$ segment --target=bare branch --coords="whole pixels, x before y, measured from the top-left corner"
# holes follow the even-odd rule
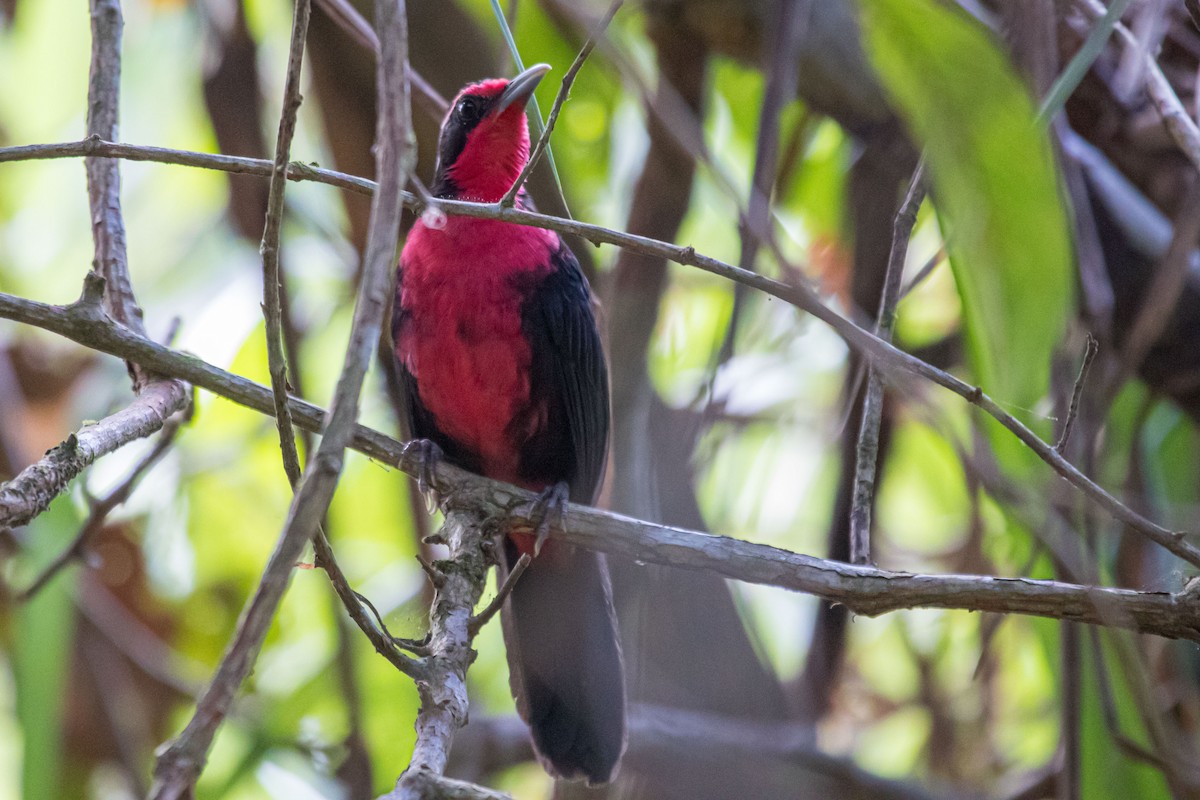
[[[287,170],[292,139],[294,135],[298,110],[302,101],[299,86],[305,40],[310,13],[309,0],[295,0],[293,21],[282,108],[270,185],[264,230],[260,248],[263,261],[263,310],[269,371],[275,402],[275,414],[285,472],[294,490],[302,474],[288,402],[287,364],[283,348],[283,331],[281,306],[282,278],[280,271],[280,243]]]
[[[572,85],[578,72],[594,48],[597,39],[603,35],[609,24],[622,4],[624,0],[614,0],[594,32],[587,40],[574,61],[565,74],[545,125],[532,153],[516,180],[500,201],[501,206],[510,207],[545,151],[562,107],[568,96]]]
[[[98,136],[74,142],[28,145],[0,149],[0,163],[16,161],[81,157],[88,157],[146,161],[217,170],[234,174],[244,174],[268,177],[273,173],[273,163],[267,160],[218,154],[176,150],[152,146],[132,145],[103,140]],[[344,189],[355,193],[370,196],[378,187],[372,180],[324,169],[300,162],[293,162],[288,165],[287,178],[293,181],[314,181]],[[406,204],[414,202],[406,196]]]
[[[849,525],[850,534],[850,559],[852,563],[864,564],[870,562],[870,542],[871,512],[874,494],[884,394],[881,376],[873,365],[867,365],[867,384],[858,439]],[[895,323],[896,309],[900,296],[900,287],[912,231],[925,194],[923,183],[924,162],[920,161],[914,170],[906,196],[894,220],[892,245],[887,265],[877,318],[875,335],[885,342],[891,342]]]
[[[48,508],[49,504],[85,468],[98,458],[134,441],[151,435],[161,429],[170,417],[187,407],[190,398],[186,387],[177,381],[151,383],[126,408],[78,431],[9,481],[0,486],[0,528],[24,525]],[[94,273],[89,273],[83,296],[69,308],[78,316],[85,317],[102,326],[118,328],[99,306],[104,280]],[[129,331],[130,336],[141,338],[138,334]]]
[[[127,500],[141,478],[167,451],[172,445],[180,423],[179,417],[173,417],[163,425],[161,435],[149,453],[141,460],[121,483],[100,500],[94,503],[87,519],[81,527],[75,538],[30,584],[27,588],[17,593],[15,599],[19,602],[28,601],[50,582],[65,566],[83,555],[91,540],[103,527],[110,512]],[[177,381],[158,385],[180,385]]]
[[[1087,336],[1085,353],[1073,388],[1072,395],[1060,436],[1055,445],[1055,450],[1062,453],[1070,438],[1074,423],[1078,415],[1083,390],[1092,364],[1099,348],[1098,342],[1089,332]]]
[[[1026,614],[1128,628],[1161,636],[1200,641],[1200,601],[1193,587],[1177,593],[1146,593],[1057,582],[964,575],[908,575],[800,555],[762,545],[643,522],[582,506],[571,506],[569,530],[556,534],[570,543],[642,561],[689,569],[712,570],[727,578],[808,593],[846,605],[857,614],[876,615],[903,608],[930,607]],[[65,335],[101,351],[143,363],[156,372],[175,376],[268,415],[274,408],[270,389],[137,335],[107,320],[81,321],[78,306],[57,307],[0,294],[0,315]],[[499,516],[535,499],[534,494],[471,474],[443,462],[434,471],[435,491],[448,498],[447,507],[480,504]],[[417,478],[423,468],[400,441],[361,425],[354,426],[350,447]],[[288,401],[296,424],[308,430],[321,432],[327,411],[294,397]]]
[[[374,30],[353,5],[347,0],[316,0],[318,6],[345,32],[360,45],[377,57],[380,49],[379,39]],[[417,91],[421,104],[434,120],[440,121],[449,106],[448,101],[425,79],[409,65],[409,78],[411,86]]]
[[[1142,53],[1145,72],[1146,91],[1174,141],[1196,168],[1200,170],[1200,129],[1188,114],[1159,65],[1153,53]],[[1077,5],[1093,20],[1103,19],[1109,10],[1098,0],[1077,0]],[[1138,38],[1125,26],[1117,21],[1113,29],[1126,48],[1136,52],[1139,48]]]
[[[407,794],[397,794],[398,790],[388,794],[385,798],[410,796],[422,800],[513,800],[510,794],[490,790],[475,784],[424,772],[405,773],[405,790]]]
[[[576,235],[597,244],[609,244],[696,268],[745,285],[788,303],[824,321],[848,344],[894,382],[902,372],[922,378],[953,391],[994,418],[1054,470],[1114,518],[1189,563],[1200,567],[1200,548],[1189,542],[1183,532],[1168,530],[1131,509],[1082,472],[1019,420],[1007,412],[981,389],[890,345],[823,303],[813,289],[801,284],[793,286],[734,266],[714,258],[697,253],[692,246],[680,246],[599,226],[492,204],[442,200],[437,204],[442,212],[477,218],[494,219]],[[0,161],[80,155],[88,147],[119,158],[131,154],[142,160],[169,158],[170,162],[257,174],[269,174],[269,163],[264,161],[86,141],[85,142],[0,149]],[[375,185],[362,179],[304,166],[295,177],[329,183],[365,193]],[[0,294],[0,314],[17,320],[21,305],[31,302]],[[423,208],[414,196],[404,193],[404,202],[418,212]],[[56,331],[58,322],[41,316],[40,326]],[[104,332],[112,340],[116,332]]]
[[[374,197],[366,252],[347,353],[318,449],[308,473],[295,496],[283,530],[253,598],[248,602],[228,650],[184,731],[158,756],[152,798],[171,800],[189,795],[204,764],[217,727],[228,713],[234,697],[253,666],[297,558],[314,534],[330,503],[343,465],[344,452],[354,433],[363,380],[380,333],[388,299],[402,207],[402,189],[415,161],[407,76],[407,33],[403,0],[376,0],[377,29],[382,33],[377,75],[379,113],[375,148],[380,185]]]
[[[431,655],[424,659],[426,678],[417,684],[422,703],[416,719],[417,738],[410,765],[387,798],[397,800],[418,800],[429,797],[496,798],[503,796],[465,784],[447,781],[443,776],[454,735],[467,721],[466,671],[475,657],[471,648],[471,612],[482,596],[488,567],[483,530],[487,517],[478,509],[464,508],[449,511],[440,533],[450,550],[448,563],[453,563],[454,570],[438,570],[442,577],[430,613]]]
[[[416,559],[424,572],[435,589],[440,589],[444,587],[447,579],[445,574],[431,561],[422,554],[418,552]]]
[[[352,621],[361,629],[377,652],[391,663],[402,673],[416,680],[423,676],[421,665],[398,650],[395,641],[383,625],[382,620],[372,605],[353,590],[336,559],[325,533],[319,529],[313,540],[317,562],[326,572],[333,587]],[[373,619],[367,612],[367,608],[376,615]]]
[[[125,232],[121,212],[119,162],[89,158],[85,160],[88,182],[89,201],[96,255],[94,268],[106,281],[105,307],[114,319],[137,333],[145,334],[141,310],[134,297],[128,270]],[[89,77],[87,128],[89,136],[110,140],[118,139],[118,116],[123,20],[119,0],[90,0],[92,39],[92,54]]]

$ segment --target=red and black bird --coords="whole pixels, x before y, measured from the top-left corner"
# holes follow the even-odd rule
[[[407,238],[400,261],[392,326],[397,370],[406,398],[410,434],[436,443],[447,460],[469,470],[542,493],[545,501],[566,489],[572,502],[594,503],[605,467],[609,420],[608,377],[588,284],[574,255],[555,232],[498,221],[451,216],[436,228],[418,220]],[[513,693],[543,764],[553,775],[599,783],[610,780],[625,743],[625,690],[609,578],[603,556],[549,539],[536,555],[534,536],[515,529],[505,537],[502,566],[512,569],[523,552],[536,556],[515,585],[502,613]],[[469,85],[457,95],[442,125],[433,193],[439,198],[495,203],[507,193],[528,161],[530,142],[524,107],[549,66],[537,64],[511,80],[495,79]],[[517,206],[532,207],[522,191]]]

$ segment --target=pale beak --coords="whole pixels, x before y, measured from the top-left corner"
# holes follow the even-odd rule
[[[529,67],[510,81],[493,108],[492,113],[499,115],[505,111],[508,107],[516,103],[524,107],[531,97],[544,75],[551,70],[551,65],[541,63]]]

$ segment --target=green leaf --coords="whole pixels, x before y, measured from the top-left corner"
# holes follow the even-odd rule
[[[1046,421],[1029,420],[1032,409],[1047,393],[1050,358],[1073,308],[1072,245],[1069,222],[1047,133],[1037,122],[1036,107],[996,41],[968,15],[930,0],[859,0],[867,50],[893,102],[927,157],[932,191],[961,299],[968,356],[976,381],[1003,406],[1048,434]],[[1004,433],[993,437],[1005,464],[1028,463],[1017,443]]]

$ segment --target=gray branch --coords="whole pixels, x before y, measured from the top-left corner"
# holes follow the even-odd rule
[[[0,485],[0,528],[24,526],[48,508],[50,504],[80,472],[101,456],[109,454],[129,443],[150,436],[159,430],[172,415],[185,409],[190,398],[186,388],[178,380],[152,383],[125,408],[91,425],[85,426],[48,452],[42,459],[27,467],[9,481]]]
[[[424,798],[471,798],[478,800],[506,797],[469,784],[445,779],[444,773],[455,733],[466,723],[468,708],[466,673],[473,660],[471,623],[473,610],[481,598],[486,581],[488,565],[482,536],[488,519],[480,510],[465,508],[448,513],[438,537],[449,547],[449,558],[431,565],[439,574],[437,590],[430,612],[430,654],[421,660],[424,676],[416,682],[422,703],[416,721],[416,742],[410,764],[398,781],[394,790],[386,795],[387,800],[420,800]]]
[[[576,235],[596,244],[609,244],[697,268],[758,290],[790,304],[825,322],[892,383],[906,376],[916,376],[951,390],[995,419],[1056,472],[1114,518],[1194,566],[1200,567],[1200,548],[1188,540],[1185,532],[1169,530],[1131,509],[1082,472],[1033,431],[1006,411],[981,389],[891,345],[823,303],[811,287],[784,283],[700,254],[689,246],[680,246],[599,226],[493,204],[438,200],[438,208],[445,213],[484,219],[494,219]],[[92,139],[83,142],[0,148],[0,163],[7,161],[94,155],[165,162],[248,174],[269,175],[272,167],[269,161],[110,143]],[[376,184],[368,180],[293,162],[289,167],[288,179],[318,181],[364,194],[372,193]],[[423,209],[420,199],[403,192],[404,204],[418,212]]]
[[[571,506],[568,531],[554,533],[577,545],[642,561],[689,569],[711,570],[724,577],[811,594],[843,604],[856,613],[873,616],[904,608],[928,607],[1025,614],[1131,629],[1139,632],[1200,642],[1200,591],[1189,588],[1176,593],[1134,591],[1048,581],[968,575],[921,575],[903,574],[815,558],[744,541],[661,526],[581,506]],[[58,333],[99,351],[140,362],[160,374],[171,375],[268,415],[274,412],[270,389],[137,335],[103,317],[88,316],[78,303],[64,307],[44,304],[0,293],[0,316]],[[434,489],[447,498],[450,507],[478,508],[501,516],[534,498],[527,492],[442,464],[436,469]],[[412,477],[420,477],[420,467],[395,438],[356,424],[349,446],[386,464],[394,464]],[[327,412],[301,399],[288,399],[297,426],[320,433]]]
[[[401,191],[415,162],[407,77],[407,46],[403,2],[376,0],[377,28],[381,33],[381,53],[378,65],[378,121],[375,147],[380,185],[374,196],[366,251],[347,352],[317,452],[295,495],[284,528],[255,593],[246,606],[227,651],[185,730],[162,751],[155,766],[155,783],[150,795],[157,800],[173,800],[190,797],[219,725],[228,714],[234,698],[252,668],[296,562],[307,542],[314,536],[332,498],[343,465],[344,452],[354,435],[363,380],[381,331],[389,293],[402,207]]]

